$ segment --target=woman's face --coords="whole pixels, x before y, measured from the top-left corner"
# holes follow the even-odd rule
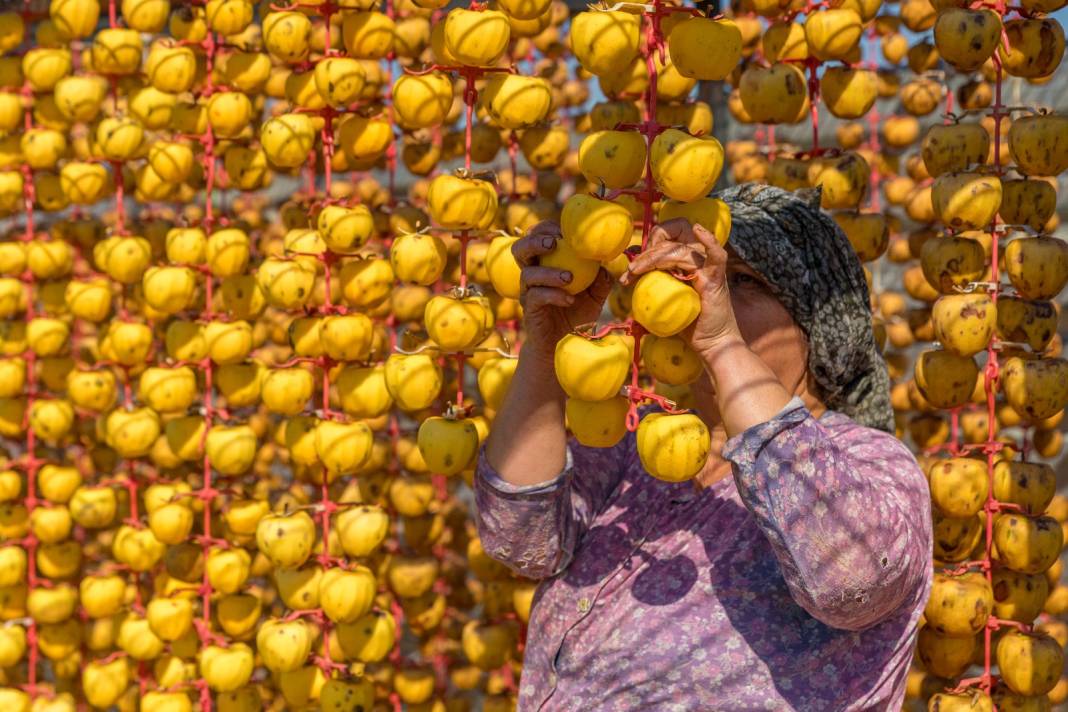
[[[758,355],[778,377],[786,389],[792,393],[799,394],[806,384],[808,355],[807,338],[790,314],[774,295],[763,278],[728,248],[728,262],[726,270],[732,305],[741,335],[754,353]]]

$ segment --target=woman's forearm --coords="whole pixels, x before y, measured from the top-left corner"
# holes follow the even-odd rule
[[[486,445],[486,459],[503,480],[518,486],[534,485],[551,480],[559,475],[565,466],[567,441],[564,411],[565,395],[556,378],[552,362],[534,355],[521,352],[519,363],[504,401],[495,419],[493,428]]]
[[[766,422],[778,414],[793,396],[760,357],[754,353],[740,336],[725,340],[714,349],[703,355],[705,368],[713,384],[717,407],[728,438],[741,433],[753,426]]]

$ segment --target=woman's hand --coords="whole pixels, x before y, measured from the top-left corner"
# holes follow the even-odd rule
[[[565,289],[572,277],[570,272],[538,265],[538,257],[552,251],[558,239],[562,237],[559,224],[544,220],[529,230],[527,235],[513,244],[512,253],[521,268],[520,300],[524,313],[524,324],[527,335],[524,352],[529,349],[539,356],[552,361],[557,341],[576,327],[596,321],[611,290],[612,278],[605,269],[601,268],[593,284],[579,295],[571,295]]]
[[[711,425],[721,423],[728,438],[757,424],[767,422],[788,403],[792,395],[765,362],[748,347],[738,328],[728,286],[727,253],[710,232],[698,225],[692,226],[685,220],[672,220],[657,227],[651,234],[650,247],[632,262],[624,279],[627,284],[641,274],[657,269],[692,274],[701,300],[701,311],[694,323],[683,335],[688,338],[691,346],[701,357],[711,381],[715,410],[708,409],[702,414]]]
[[[693,286],[701,298],[701,311],[694,323],[684,333],[693,349],[707,362],[722,347],[742,340],[735,318],[728,286],[726,270],[728,255],[709,230],[700,225],[691,225],[685,218],[677,218],[658,225],[650,232],[649,247],[633,260],[621,280],[625,285],[634,282],[641,275],[654,270],[672,271],[694,276]]]

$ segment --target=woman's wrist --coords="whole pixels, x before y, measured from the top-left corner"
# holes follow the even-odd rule
[[[520,364],[528,363],[541,370],[546,370],[555,371],[554,359],[555,357],[555,347],[529,339],[523,342],[519,351]]]
[[[715,376],[717,371],[723,368],[742,350],[748,351],[750,350],[740,333],[735,328],[709,343],[703,344],[700,353],[701,358],[706,370],[715,382]]]
[[[778,379],[775,374],[738,334],[725,336],[700,352],[705,368],[712,383],[718,409],[726,434],[731,437],[745,431],[754,425],[766,422],[776,415],[790,399],[791,395]]]
[[[515,377],[538,385],[537,392],[562,400],[565,394],[556,377],[554,358],[554,351],[549,351],[534,344],[527,343],[521,348]]]

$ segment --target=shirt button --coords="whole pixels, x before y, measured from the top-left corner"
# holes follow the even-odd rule
[[[591,606],[591,602],[588,598],[584,597],[578,601],[578,608],[579,612],[584,613],[588,612]]]

